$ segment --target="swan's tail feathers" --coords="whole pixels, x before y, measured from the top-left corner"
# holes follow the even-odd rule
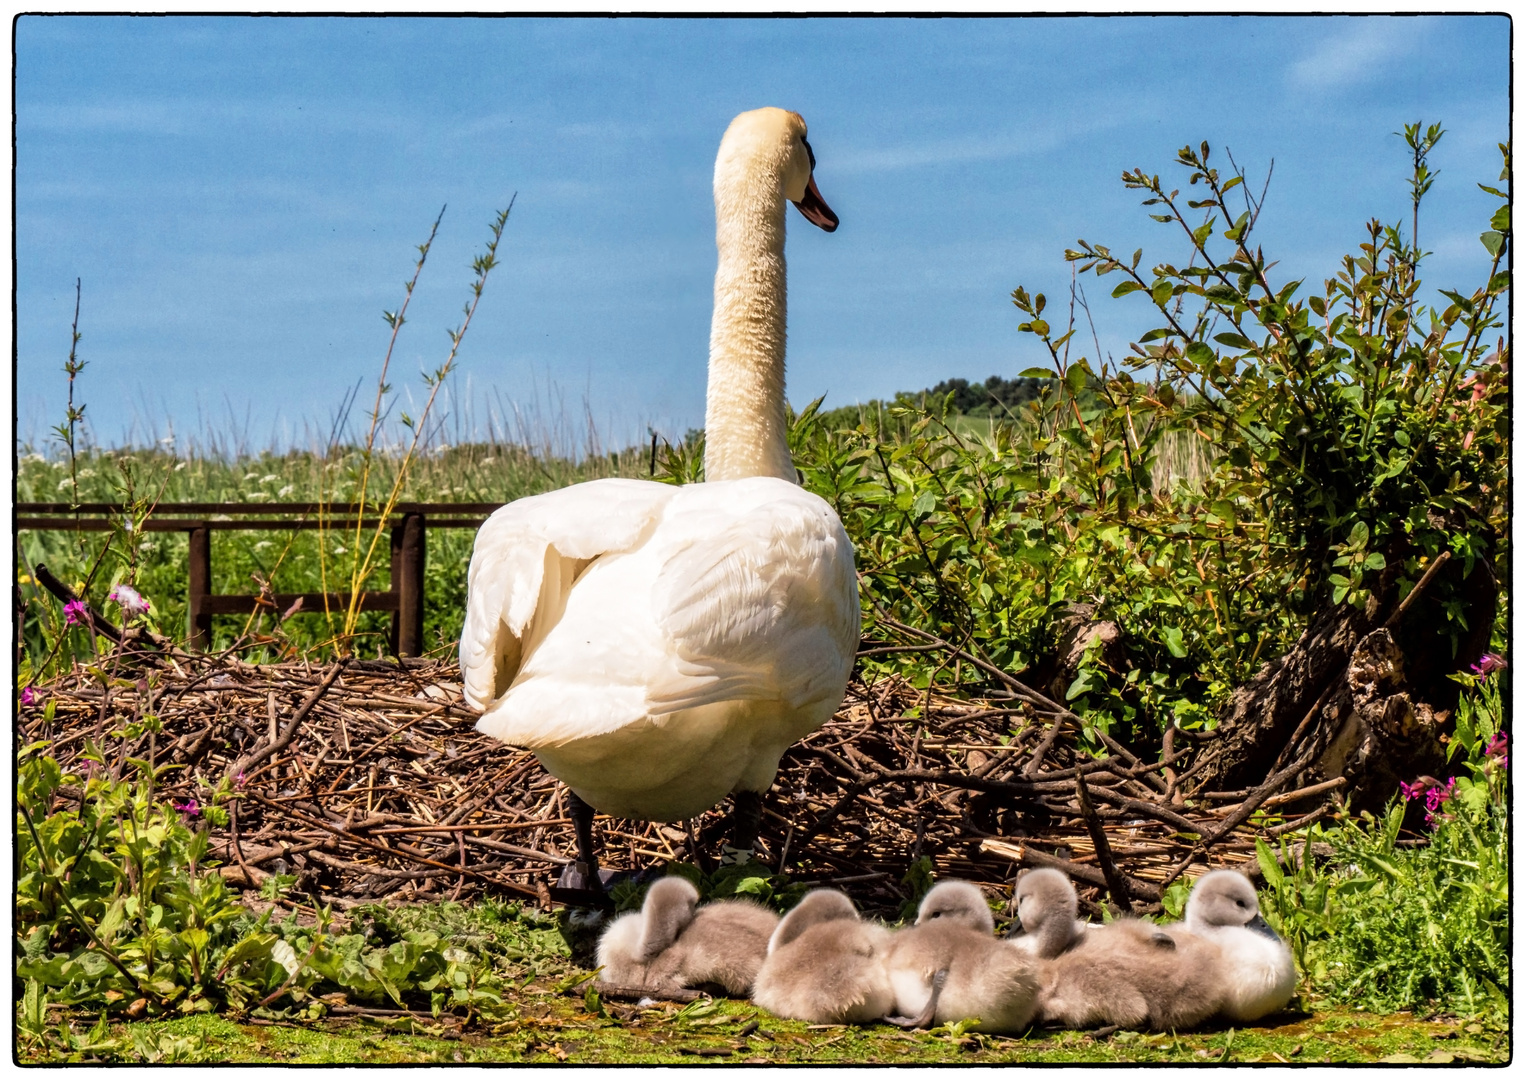
[[[627,550],[648,534],[676,489],[668,485],[614,478],[592,481],[510,503],[496,511],[477,532],[468,578],[467,613],[459,647],[465,699],[476,708],[487,709],[507,692],[520,668],[564,610],[567,595],[578,574],[603,553]]]
[[[543,538],[523,535],[523,530],[507,528],[512,522],[501,520],[496,514],[481,528],[474,548],[468,576],[467,610],[459,648],[465,700],[477,709],[486,709],[506,692],[524,659],[524,642],[536,614],[550,547]]]

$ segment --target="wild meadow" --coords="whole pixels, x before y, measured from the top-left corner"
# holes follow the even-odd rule
[[[1434,655],[1467,660],[1435,669],[1414,692],[1444,704],[1439,770],[1375,791],[1257,850],[1263,912],[1294,949],[1302,978],[1296,1014],[1261,1028],[1163,1036],[989,1038],[950,1024],[929,1034],[809,1030],[731,1003],[634,1010],[603,1001],[570,959],[572,928],[517,904],[363,907],[299,920],[276,875],[256,911],[206,868],[206,831],[239,795],[225,784],[198,817],[155,799],[153,767],[106,774],[125,731],[107,734],[94,775],[63,771],[45,743],[19,750],[17,1051],[25,1060],[404,1060],[677,1061],[710,1055],[735,1060],[1506,1060],[1512,996],[1509,960],[1510,523],[1508,190],[1482,181],[1500,207],[1480,228],[1476,279],[1426,296],[1416,235],[1439,126],[1406,130],[1412,161],[1412,219],[1351,224],[1350,252],[1319,281],[1283,281],[1252,236],[1264,196],[1202,146],[1182,148],[1164,178],[1137,169],[1122,176],[1161,225],[1161,255],[1077,241],[1061,298],[1016,286],[1022,332],[1051,363],[984,384],[960,381],[888,401],[826,410],[816,401],[792,417],[791,444],[803,484],[835,505],[855,545],[867,644],[895,643],[859,660],[864,678],[901,677],[924,691],[979,696],[999,669],[1042,687],[1081,717],[1080,746],[1101,754],[1108,739],[1154,753],[1171,736],[1219,735],[1252,683],[1317,625],[1346,626],[1424,586]],[[112,591],[125,584],[150,603],[141,625],[171,639],[186,634],[185,537],[140,529],[157,504],[196,501],[345,503],[365,500],[376,523],[395,501],[501,502],[604,476],[701,481],[704,436],[566,455],[510,437],[431,441],[428,412],[400,432],[384,427],[387,360],[363,420],[306,449],[246,453],[85,445],[75,403],[50,440],[18,448],[17,501],[126,504],[113,533],[21,533],[15,566],[22,604],[16,694],[38,708],[61,670],[92,663],[98,645],[34,580],[41,562],[108,618],[124,614]],[[372,533],[214,533],[214,593],[386,587],[387,565],[360,552]],[[213,644],[255,661],[385,654],[385,616],[299,614],[290,618],[217,616]],[[463,616],[470,531],[429,531],[425,636],[432,656],[450,658]],[[1100,279],[1116,303],[1140,305],[1157,323],[1119,360],[1085,352],[1074,312],[1083,274]],[[317,1020],[331,996],[431,1014],[288,1034],[268,1026]],[[492,234],[460,335],[485,284],[507,213]],[[963,659],[904,645],[908,634],[957,646]],[[1105,626],[1067,663],[1074,626]],[[71,354],[67,372],[80,402],[89,386]],[[63,787],[85,793],[62,810],[46,811]],[[1167,893],[1161,918],[1179,914],[1181,891]],[[454,348],[430,384],[450,377]]]

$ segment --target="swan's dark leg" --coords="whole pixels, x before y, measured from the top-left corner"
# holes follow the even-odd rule
[[[567,790],[569,815],[572,818],[577,840],[579,857],[575,866],[592,888],[596,887],[598,866],[593,834],[594,809],[573,792]]]
[[[742,862],[750,860],[759,835],[761,823],[762,792],[738,791],[733,792],[732,824],[732,838],[726,853],[728,862]]]
[[[605,890],[600,876],[593,834],[594,809],[568,788],[566,804],[577,836],[578,859],[564,867],[556,886],[551,891],[552,899],[564,903],[587,907],[599,907],[612,909],[613,905]]]
[[[938,1002],[946,982],[948,970],[944,968],[938,970],[933,976],[930,996],[922,1012],[914,1018],[895,1016],[885,1017],[886,1022],[902,1028],[929,1028],[935,1016]]]

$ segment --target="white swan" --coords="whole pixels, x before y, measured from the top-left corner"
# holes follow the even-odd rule
[[[786,440],[784,374],[786,291],[784,254],[786,199],[827,232],[838,223],[816,188],[804,121],[797,114],[770,107],[738,115],[722,139],[714,179],[719,257],[712,326],[706,428],[706,483],[681,487],[622,478],[593,481],[510,503],[481,526],[472,556],[460,655],[466,700],[483,711],[477,730],[533,752],[571,790],[584,884],[599,889],[589,806],[613,815],[666,822],[690,817],[737,793],[735,844],[746,850],[756,838],[761,795],[771,785],[784,749],[828,720],[842,699],[859,637],[859,609],[851,545],[831,505],[798,487]]]

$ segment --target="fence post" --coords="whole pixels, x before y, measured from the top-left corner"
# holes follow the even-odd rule
[[[426,531],[424,514],[406,513],[392,531],[392,590],[398,597],[398,607],[393,621],[396,655],[412,657],[423,653],[424,595],[424,580],[426,561]]]
[[[188,644],[191,648],[203,651],[210,649],[212,641],[212,620],[208,600],[211,590],[211,572],[210,531],[204,522],[189,531],[188,580]]]

